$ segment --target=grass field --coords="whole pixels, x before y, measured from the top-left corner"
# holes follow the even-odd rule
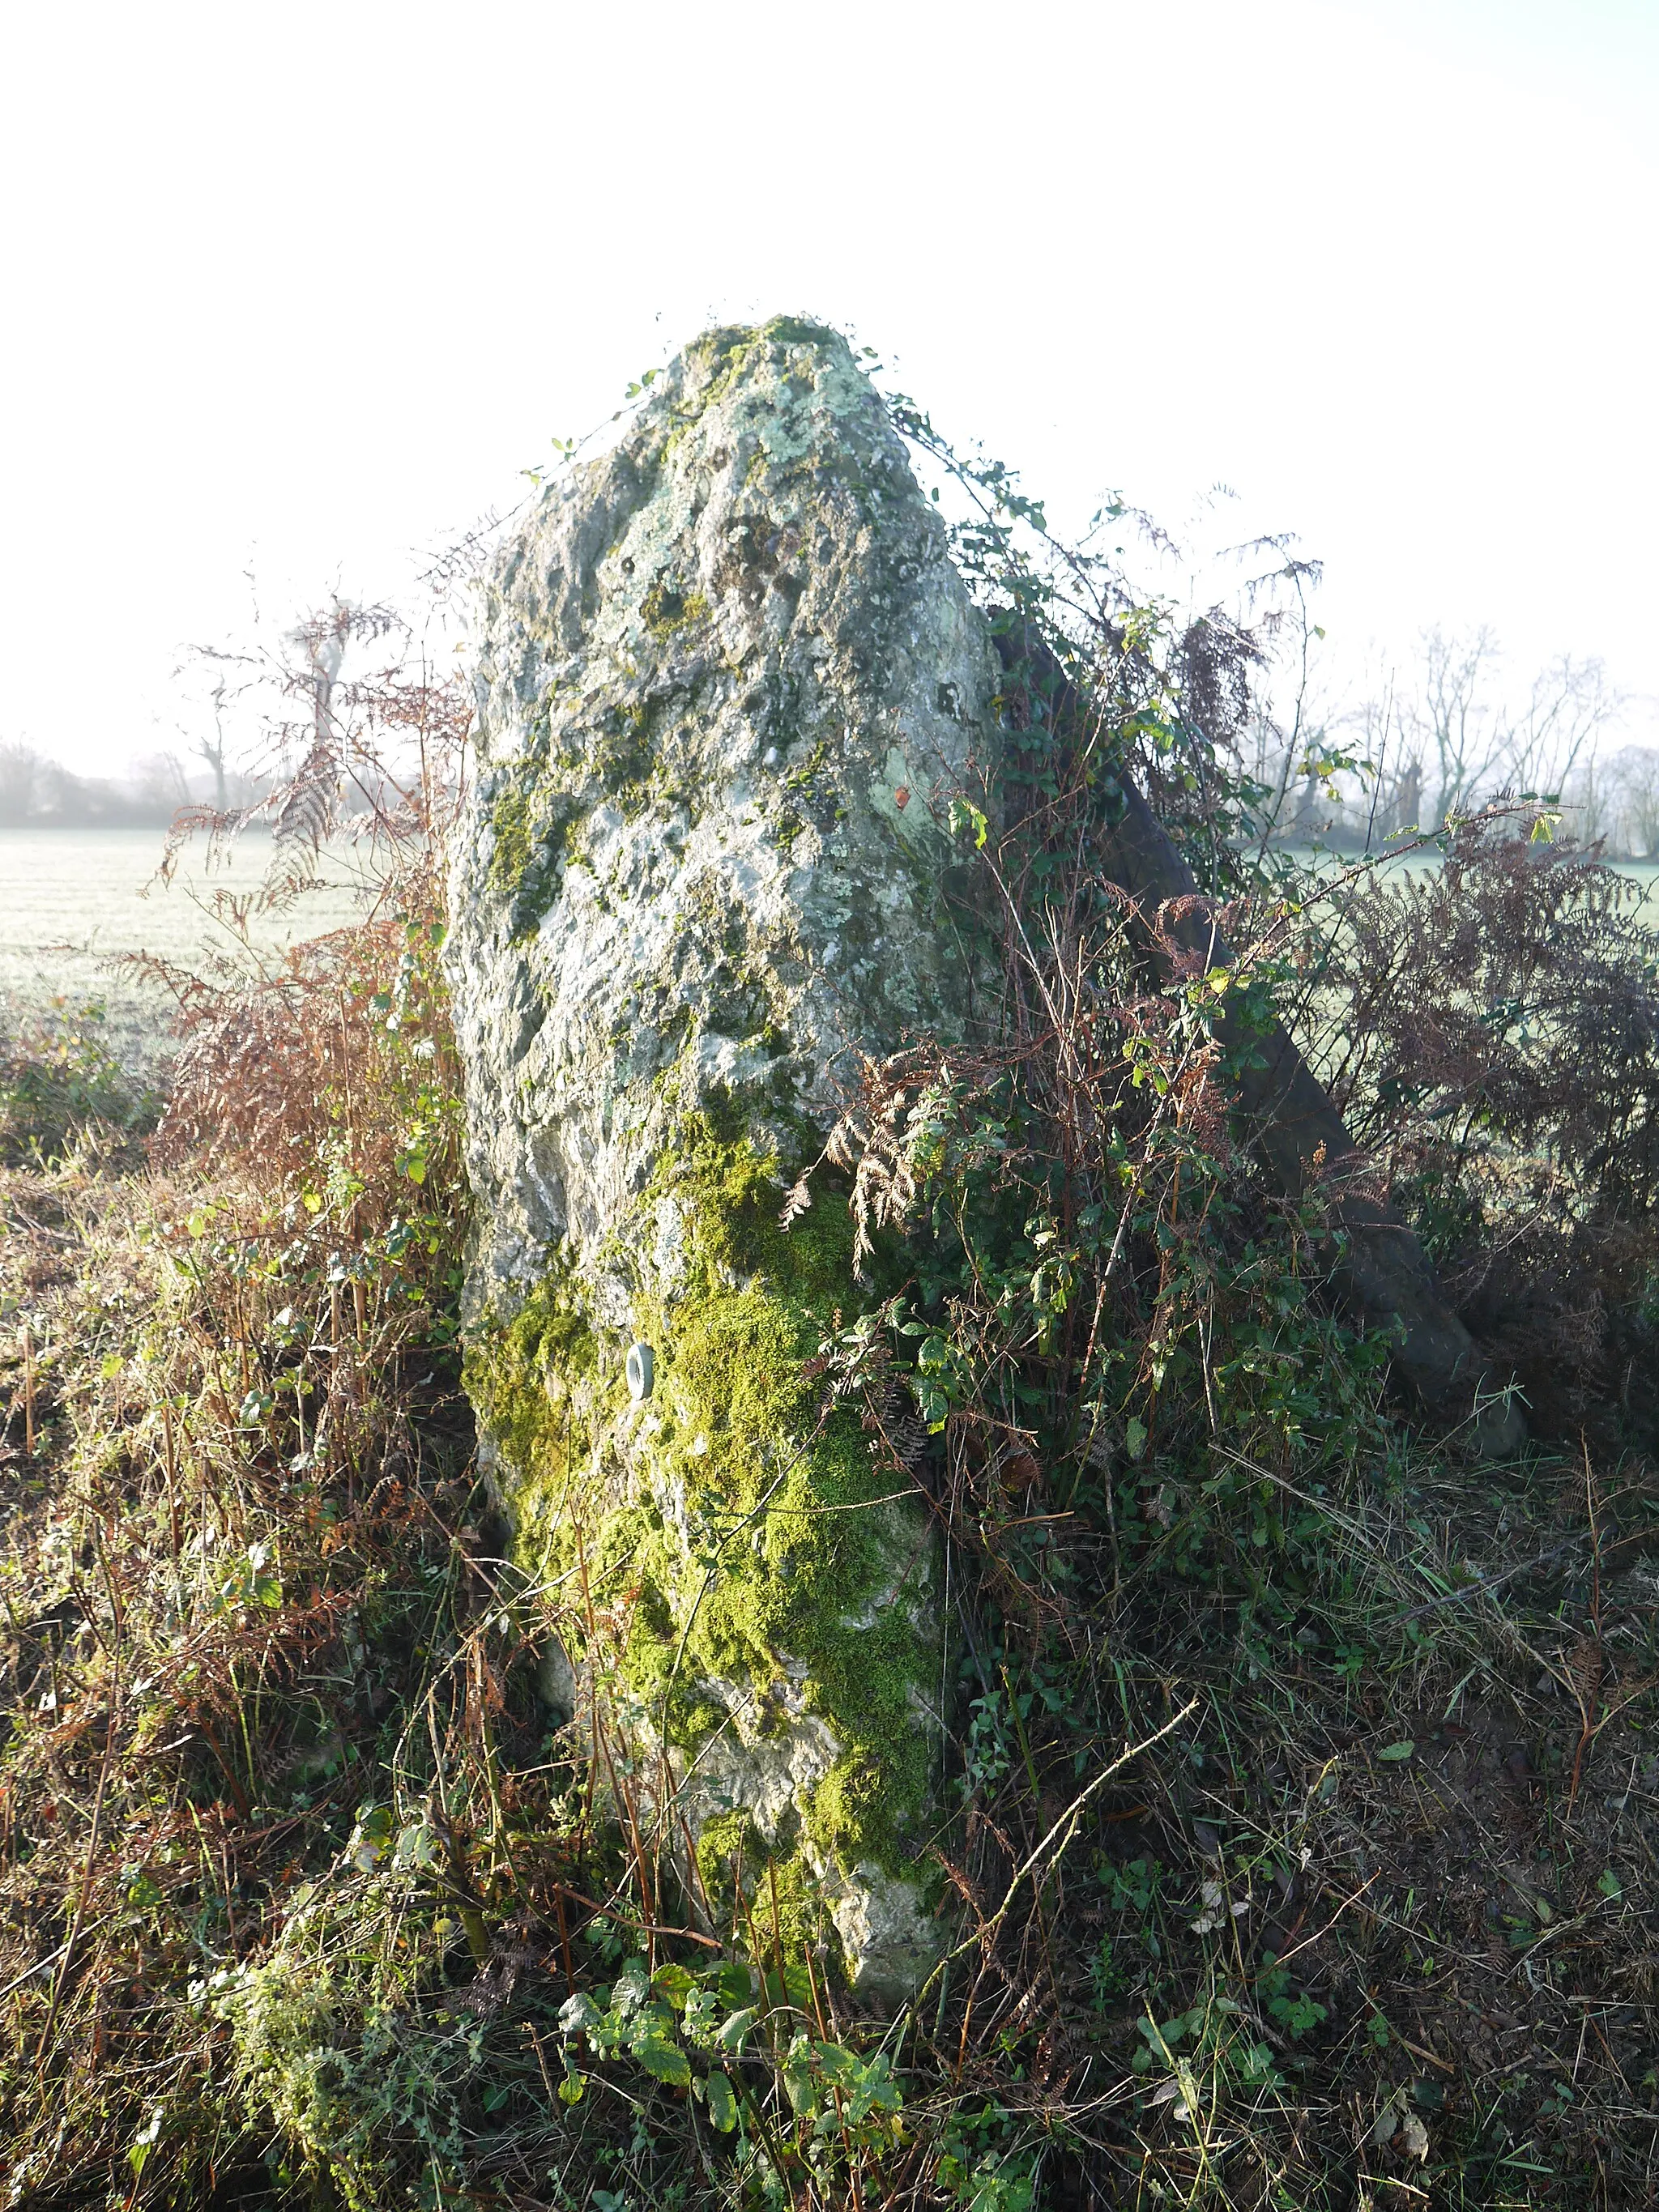
[[[1364,856],[1328,848],[1301,845],[1288,845],[1273,849],[1282,851],[1301,866],[1314,866],[1335,872],[1354,866]],[[1659,886],[1659,860],[1609,856],[1608,864],[1652,895]],[[1402,854],[1389,864],[1389,873],[1398,869],[1408,874],[1440,866],[1440,855],[1433,850],[1419,850]]]
[[[226,864],[208,870],[200,849],[190,855],[170,887],[155,882],[163,838],[154,830],[34,830],[0,829],[0,1028],[46,1012],[59,999],[77,1008],[94,1000],[106,1007],[106,1037],[112,1054],[124,1065],[149,1074],[167,1054],[167,994],[121,968],[122,957],[143,951],[195,969],[229,946],[228,933],[210,909],[216,890],[251,891],[270,863],[270,836],[250,831]],[[349,853],[326,854],[318,889],[287,916],[258,923],[254,940],[266,951],[342,926],[361,911],[368,886]],[[1615,864],[1650,891],[1659,882],[1659,866],[1647,860]],[[1345,856],[1333,855],[1328,865],[1346,866]]]
[[[270,836],[252,831],[238,844],[228,863],[207,871],[200,850],[190,855],[170,887],[155,884],[163,840],[155,830],[0,830],[0,1027],[47,1011],[58,999],[78,1008],[91,1000],[105,1004],[108,1048],[124,1065],[149,1072],[166,1054],[168,1000],[165,991],[121,969],[120,957],[143,951],[197,970],[231,941],[210,908],[215,890],[254,890],[270,860]],[[364,894],[350,855],[330,854],[319,871],[320,885],[287,916],[258,924],[254,940],[268,950],[339,927],[361,910]]]

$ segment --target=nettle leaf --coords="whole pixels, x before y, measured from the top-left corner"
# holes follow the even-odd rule
[[[589,2030],[598,2026],[603,2016],[600,2008],[586,1991],[579,1991],[565,2001],[557,2016],[557,2025],[562,2033],[568,2035]]]
[[[817,2100],[817,2090],[810,2062],[805,2037],[797,2037],[784,2061],[781,2070],[784,2087],[792,2109],[798,2116],[811,2112]]]
[[[753,1978],[751,1969],[746,1965],[727,1960],[721,1964],[714,1975],[714,1987],[726,2005],[735,2008],[745,2005],[753,1993]]]
[[[704,2086],[710,2120],[720,2132],[729,2133],[734,2129],[738,2116],[737,2101],[729,2076],[722,2070],[716,2070],[709,2075]]]
[[[612,2008],[624,2016],[643,2004],[647,1997],[649,1985],[645,1964],[637,1958],[629,1959],[618,1976],[611,1999]]]
[[[811,2001],[811,1980],[804,1963],[791,1960],[781,1972],[769,1970],[762,1978],[769,2004],[778,2008],[791,2006],[803,2011]]]
[[[692,2079],[691,2067],[684,2051],[658,2033],[651,2032],[638,2037],[632,2046],[634,2055],[656,2079],[673,2087],[689,2087]]]
[[[440,1864],[441,1838],[422,1820],[404,1826],[398,1836],[393,1859],[394,1868],[402,1872],[413,1869],[429,1869]]]
[[[694,1976],[682,1966],[671,1962],[658,1969],[651,1985],[653,1993],[678,2011],[684,2010],[688,1998],[697,1985]]]
[[[861,2122],[872,2110],[892,2112],[902,2111],[903,2100],[900,2087],[892,2079],[888,2055],[879,2051],[867,2059],[832,2042],[814,2041],[810,2047],[815,2073],[824,2084],[843,2093],[846,2110],[853,2119]]]
[[[681,2032],[688,2040],[704,2045],[713,2045],[718,2039],[720,2026],[721,2003],[714,1990],[702,1987],[694,1987],[686,1996],[682,2014]]]
[[[856,2054],[836,2044],[819,2041],[811,2045],[817,2069],[825,2081],[834,2086],[848,2088],[856,2087],[861,2081],[866,2069],[865,2063]]]
[[[757,2018],[758,2008],[750,2004],[732,2014],[720,2029],[718,2041],[726,2050],[739,2051]]]

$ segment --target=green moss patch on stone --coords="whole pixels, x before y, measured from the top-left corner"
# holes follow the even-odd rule
[[[600,719],[592,738],[589,764],[606,794],[617,801],[626,818],[634,819],[650,801],[653,780],[661,774],[662,759],[650,709],[643,701],[626,700],[610,708]]]
[[[464,1359],[462,1381],[509,1471],[502,1487],[508,1495],[520,1540],[520,1565],[540,1574],[568,1548],[567,1527],[576,1479],[589,1457],[599,1426],[622,1393],[605,1390],[596,1338],[564,1273],[555,1273],[539,1284],[514,1317],[505,1323],[487,1320],[473,1331]]]
[[[696,1863],[699,1900],[714,1926],[738,1926],[757,1960],[764,1960],[779,1951],[791,1963],[812,1952],[820,1955],[833,1925],[821,1888],[800,1850],[770,1850],[746,1812],[739,1809],[708,1819],[696,1843]]]
[[[646,1607],[636,1610],[627,1665],[638,1691],[653,1698],[678,1691],[681,1676],[747,1683],[783,1717],[787,1656],[805,1663],[799,1700],[830,1727],[842,1753],[811,1796],[805,1820],[813,1843],[847,1865],[871,1857],[894,1869],[902,1863],[904,1835],[927,1795],[931,1748],[916,1705],[930,1684],[933,1656],[925,1623],[931,1555],[921,1530],[902,1509],[870,1504],[892,1490],[890,1476],[875,1468],[857,1413],[848,1405],[823,1409],[822,1381],[805,1371],[833,1322],[861,1302],[852,1273],[852,1225],[843,1206],[823,1201],[785,1231],[775,1218],[784,1184],[775,1156],[749,1136],[723,1141],[703,1121],[689,1123],[659,1171],[655,1192],[681,1211],[689,1279],[659,1322],[658,1431],[649,1445],[654,1491],[683,1501],[690,1557],[664,1559],[674,1640],[653,1635]]]
[[[574,839],[581,809],[574,795],[552,789],[544,769],[528,766],[504,782],[489,805],[489,819],[495,840],[486,877],[491,889],[507,909],[510,933],[516,942],[532,934],[555,896],[560,865],[572,857]]]
[[[781,368],[789,349],[799,348],[821,359],[845,354],[845,341],[830,327],[784,315],[758,326],[726,326],[709,331],[685,349],[686,382],[691,395],[681,406],[654,459],[659,466],[665,462],[694,423],[720,404],[764,356],[772,355]],[[799,399],[821,388],[816,374],[799,369],[777,380],[775,389],[784,389]],[[767,457],[769,464],[794,458],[793,452],[781,455],[775,448]],[[856,387],[849,384],[842,398],[844,405],[853,406]],[[698,371],[707,379],[699,390],[695,382]]]
[[[661,642],[678,631],[708,620],[710,608],[706,596],[701,591],[682,592],[665,578],[659,578],[644,597],[641,609],[650,635]]]
[[[709,1685],[726,1685],[756,1699],[762,1742],[810,1714],[828,1725],[840,1752],[803,1807],[805,1841],[847,1869],[868,1860],[902,1871],[929,1791],[933,1749],[925,1712],[938,1666],[928,1610],[932,1555],[924,1522],[886,1498],[896,1485],[875,1462],[853,1406],[823,1407],[823,1381],[806,1370],[828,1331],[872,1297],[852,1277],[852,1223],[829,1196],[784,1231],[776,1218],[785,1182],[774,1152],[751,1135],[720,1136],[699,1115],[669,1145],[627,1239],[635,1243],[663,1201],[678,1212],[684,1241],[684,1277],[666,1306],[641,1292],[635,1322],[656,1353],[655,1388],[647,1408],[632,1413],[605,1369],[620,1372],[622,1346],[596,1336],[561,1287],[544,1285],[506,1328],[479,1333],[466,1380],[504,1458],[520,1564],[545,1575],[580,1553],[595,1607],[628,1620],[619,1668],[629,1702],[693,1760],[713,1730],[731,1725]],[[781,1870],[804,1839],[781,1835],[771,1857]],[[623,1496],[615,1477],[622,1458],[629,1467]]]

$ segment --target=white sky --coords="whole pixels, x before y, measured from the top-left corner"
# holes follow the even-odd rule
[[[23,6],[0,21],[0,160],[7,334],[0,355],[0,729],[94,768],[176,742],[178,648],[246,626],[250,562],[274,616],[340,584],[368,596],[406,587],[410,556],[524,491],[518,471],[610,413],[628,380],[710,321],[799,311],[854,327],[951,434],[981,438],[1071,519],[1113,486],[1178,525],[1218,479],[1241,494],[1238,527],[1292,527],[1328,567],[1321,617],[1346,659],[1432,623],[1492,622],[1525,670],[1560,649],[1602,655],[1639,704],[1630,733],[1656,738],[1656,574],[1659,0],[1032,0],[1015,9],[927,3],[518,5],[506,0]]]

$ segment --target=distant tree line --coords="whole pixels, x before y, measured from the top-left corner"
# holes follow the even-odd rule
[[[1518,688],[1507,682],[1503,656],[1492,633],[1485,629],[1460,635],[1430,630],[1407,660],[1381,672],[1363,698],[1313,707],[1291,733],[1262,721],[1254,772],[1266,790],[1273,835],[1295,843],[1316,837],[1372,851],[1414,831],[1434,832],[1499,797],[1533,797],[1560,805],[1569,833],[1619,859],[1659,859],[1659,746],[1614,741],[1629,702],[1611,687],[1601,663],[1561,655]]]
[[[181,807],[204,802],[223,807],[248,805],[261,795],[263,784],[209,758],[207,776],[191,777],[178,754],[161,751],[137,761],[121,776],[82,775],[24,740],[0,740],[0,827],[166,827]]]

